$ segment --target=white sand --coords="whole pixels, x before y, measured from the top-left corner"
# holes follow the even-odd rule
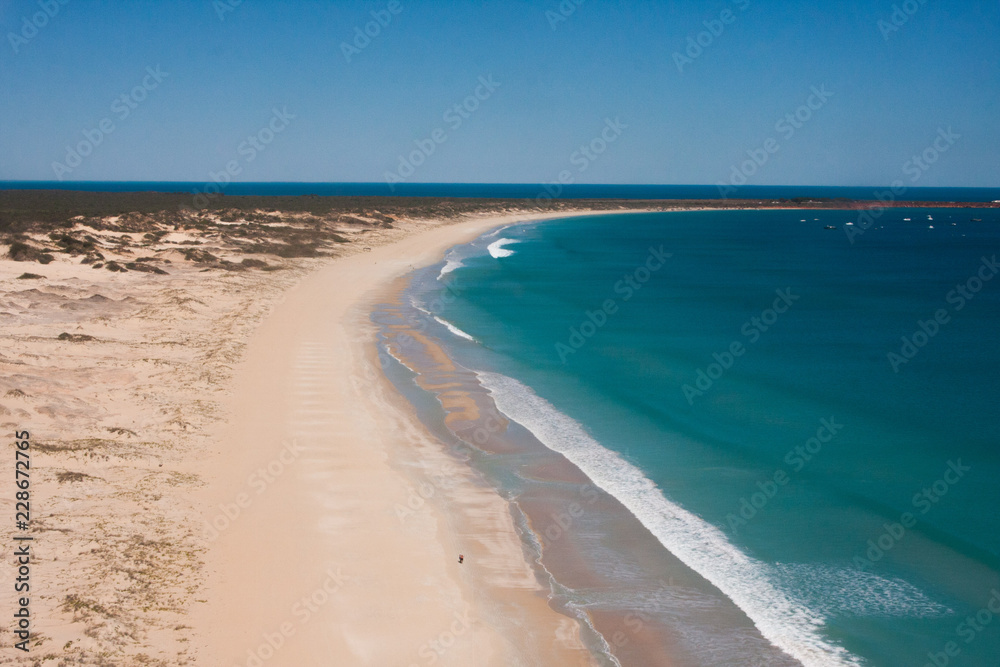
[[[594,664],[578,639],[578,623],[550,609],[544,593],[527,564],[505,502],[464,467],[455,463],[421,426],[375,366],[370,306],[393,280],[417,267],[439,261],[446,248],[527,216],[475,220],[426,230],[397,242],[333,262],[294,287],[253,336],[239,370],[217,451],[192,465],[210,480],[202,496],[205,518],[220,529],[208,554],[209,584],[192,619],[199,635],[201,663],[215,665],[579,665]],[[420,469],[404,469],[400,461],[416,458]],[[465,565],[457,564],[457,554],[465,553]],[[427,477],[437,481],[420,488]]]

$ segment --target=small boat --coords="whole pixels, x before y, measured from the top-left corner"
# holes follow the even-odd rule
[[[911,218],[905,218],[902,220],[907,221],[911,221]]]
[[[980,222],[983,221],[979,218],[972,218],[971,221],[976,222]]]
[[[826,225],[824,228],[828,230],[836,229],[837,228],[833,225]],[[853,223],[849,223],[847,224],[851,224]]]
[[[935,227],[933,225],[928,225],[930,226],[927,228],[932,229]]]

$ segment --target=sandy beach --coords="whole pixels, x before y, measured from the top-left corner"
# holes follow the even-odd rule
[[[523,217],[492,217],[432,229],[326,266],[291,290],[253,336],[235,382],[216,450],[199,464],[209,480],[202,494],[207,534],[213,545],[206,555],[210,583],[195,613],[195,627],[203,628],[205,664],[316,664],[429,665],[594,664],[579,640],[576,622],[552,611],[523,554],[506,502],[445,454],[383,378],[374,357],[373,330],[367,312],[396,277],[439,259],[446,248]]]
[[[10,629],[5,624],[0,662],[35,664],[34,660],[58,658],[68,664],[91,664],[100,655],[116,664],[191,664],[189,610],[199,593],[205,545],[196,533],[192,490],[205,482],[189,463],[202,459],[209,442],[209,425],[222,418],[219,405],[249,335],[281,293],[308,271],[308,261],[276,272],[205,272],[181,259],[165,265],[168,274],[105,271],[61,258],[47,264],[0,260],[0,307],[4,342],[0,356],[0,423],[11,439],[15,430],[31,434],[32,635],[28,657],[12,648]],[[0,490],[0,501],[13,518],[15,489],[11,483]],[[6,559],[3,573],[15,577],[13,559]],[[3,599],[13,605],[14,588],[5,586]],[[12,521],[3,528],[6,539],[14,533]]]
[[[269,270],[232,270],[241,258],[216,235],[189,231],[148,238],[103,234],[79,222],[105,261],[134,266],[134,255],[153,254],[165,272],[92,270],[99,266],[57,259],[45,264],[4,259],[0,264],[5,344],[0,361],[0,422],[7,431],[30,430],[33,443],[34,621],[30,659],[60,659],[70,664],[238,665],[383,664],[593,664],[575,621],[550,609],[544,592],[527,563],[506,503],[427,434],[378,368],[368,312],[401,275],[440,258],[445,249],[500,225],[561,213],[498,214],[461,219],[399,220],[388,229],[376,221],[337,247],[334,258],[290,259],[264,255]],[[22,663],[25,656],[10,648],[11,633],[5,628],[0,662]],[[13,512],[13,489],[3,488],[1,502]],[[197,260],[192,262],[185,244],[199,244]]]

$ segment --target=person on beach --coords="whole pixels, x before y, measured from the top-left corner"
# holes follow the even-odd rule
[[[460,554],[459,555],[458,557],[458,561],[461,565],[464,561],[464,555]]]

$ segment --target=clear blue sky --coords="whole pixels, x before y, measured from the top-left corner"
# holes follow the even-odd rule
[[[348,63],[341,46],[389,3],[256,0],[176,1],[0,0],[0,180],[53,180],[53,166],[106,118],[115,128],[65,178],[69,180],[204,180],[233,160],[243,181],[378,181],[438,128],[445,138],[407,180],[414,182],[550,182],[566,169],[577,183],[716,184],[772,138],[778,147],[747,181],[751,184],[881,185],[903,176],[907,160],[932,146],[940,127],[958,134],[914,186],[1000,186],[1000,2],[958,0],[910,0],[890,33],[894,0],[848,0],[834,3],[713,0],[703,2],[563,1],[568,16],[559,15],[559,0],[432,1],[398,0],[398,13]],[[456,129],[444,113],[476,92],[480,76],[500,83]],[[790,137],[775,125],[823,87],[832,93]],[[260,153],[240,145],[270,124],[274,107],[295,115]],[[607,118],[627,124],[593,161],[573,152],[601,136]],[[722,34],[700,36],[705,47],[679,71],[675,56],[708,27]],[[143,84],[152,89],[140,92],[126,119],[115,99]],[[158,83],[147,75],[147,66],[168,74]],[[728,8],[728,24],[711,24]],[[54,16],[39,17],[45,4]]]

